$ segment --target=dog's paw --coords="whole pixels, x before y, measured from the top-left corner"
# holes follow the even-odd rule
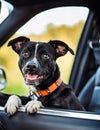
[[[30,101],[26,104],[25,108],[28,114],[29,113],[32,114],[30,113],[35,113],[39,111],[41,107],[43,107],[42,103],[39,101],[35,100],[33,101],[34,100]]]
[[[15,95],[11,95],[13,96],[10,96],[6,104],[5,105],[5,111],[10,115],[12,115],[16,113],[18,109],[21,104],[21,101],[19,97]]]

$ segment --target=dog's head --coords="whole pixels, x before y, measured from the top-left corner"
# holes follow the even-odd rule
[[[58,65],[57,67],[56,60],[57,58],[64,55],[69,51],[70,53],[74,55],[74,53],[73,51],[68,45],[61,41],[55,40],[47,42],[49,43],[40,42],[36,42],[30,41],[30,39],[25,37],[21,37],[23,36],[16,38],[10,41],[8,45],[8,46],[12,46],[13,50],[19,55],[19,66],[25,80],[25,83],[29,85],[38,86],[42,83],[43,84],[45,82],[51,82],[51,80],[56,80],[56,78],[60,75],[59,72]]]

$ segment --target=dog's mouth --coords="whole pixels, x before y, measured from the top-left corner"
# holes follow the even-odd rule
[[[34,84],[36,82],[40,82],[40,80],[43,80],[44,76],[42,75],[32,74],[29,73],[25,74],[25,79],[27,84]]]
[[[43,79],[43,75],[37,75],[29,74],[25,74],[25,77],[27,80],[34,81],[38,79]]]

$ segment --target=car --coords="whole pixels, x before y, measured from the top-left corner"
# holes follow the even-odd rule
[[[96,130],[100,130],[100,57],[100,15],[100,10],[99,5],[100,5],[98,0],[57,0],[36,0],[38,1],[30,0],[31,1],[25,0],[19,0],[21,1],[13,0],[6,0],[0,2],[1,8],[2,9],[3,5],[7,7],[8,11],[7,15],[1,10],[3,14],[3,19],[0,25],[0,91],[0,130],[31,130],[35,129],[40,130],[48,129],[63,130],[80,130],[78,129],[85,130],[89,130],[87,129]],[[64,40],[63,35],[70,37],[72,37],[72,42],[76,42],[73,37],[77,38],[76,37],[77,32],[79,31],[78,37],[77,44],[71,45],[75,51],[75,56],[70,58],[73,62],[67,66],[66,60],[69,63],[68,57],[63,59],[65,61],[58,61],[61,66],[63,62],[63,66],[67,68],[62,70],[62,77],[64,77],[64,81],[71,85],[77,97],[86,110],[84,111],[72,110],[44,108],[40,109],[39,113],[31,114],[27,114],[25,111],[24,105],[19,108],[18,112],[14,115],[10,117],[4,110],[4,106],[9,96],[14,93],[21,95],[24,94],[29,94],[28,89],[22,86],[23,79],[21,75],[17,76],[18,73],[20,73],[17,64],[17,55],[12,52],[9,53],[7,46],[7,42],[14,37],[16,37],[20,31],[19,29],[32,18],[36,18],[36,20],[34,24],[38,22],[36,15],[37,16],[49,10],[54,10],[56,12],[55,8],[58,9],[61,7],[65,8],[85,8],[87,12],[86,18],[85,22],[80,24],[81,29],[72,34],[73,30],[68,32],[64,32],[65,27],[63,24],[63,32],[59,26],[58,30],[54,31],[53,25],[48,26],[49,31],[53,29],[53,38],[56,39],[56,32],[62,36],[57,38]],[[42,22],[43,23],[53,15],[45,15],[46,19],[43,17],[38,23],[39,29]],[[35,40],[35,39],[44,40],[39,35],[34,37],[30,37]],[[23,31],[26,36],[29,28],[31,31],[32,26]],[[66,12],[63,11],[63,15],[67,22],[68,20],[66,16]],[[75,18],[75,14],[68,11],[69,15]],[[52,34],[50,31],[50,37],[45,40],[50,40]],[[83,17],[82,12],[78,11],[82,18]],[[9,71],[13,75],[8,75]],[[33,30],[37,31],[34,26]],[[16,35],[14,34],[19,30]],[[67,67],[72,66],[70,69]],[[6,57],[6,62],[4,61]],[[19,80],[21,82],[19,85]],[[68,41],[71,43],[71,40]],[[68,70],[69,76],[67,73]],[[58,15],[59,17],[59,12]],[[16,84],[15,82],[16,79]],[[16,92],[15,90],[16,87]]]

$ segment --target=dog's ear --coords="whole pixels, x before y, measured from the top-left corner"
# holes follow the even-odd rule
[[[73,55],[74,55],[74,51],[65,43],[61,41],[57,40],[54,40],[47,42],[55,49],[56,53],[56,58],[61,57],[59,56],[64,56],[68,51]]]
[[[8,46],[12,46],[13,50],[17,53],[19,54],[21,48],[24,44],[25,42],[30,41],[30,39],[26,37],[22,36],[18,37],[10,41],[9,40]]]

